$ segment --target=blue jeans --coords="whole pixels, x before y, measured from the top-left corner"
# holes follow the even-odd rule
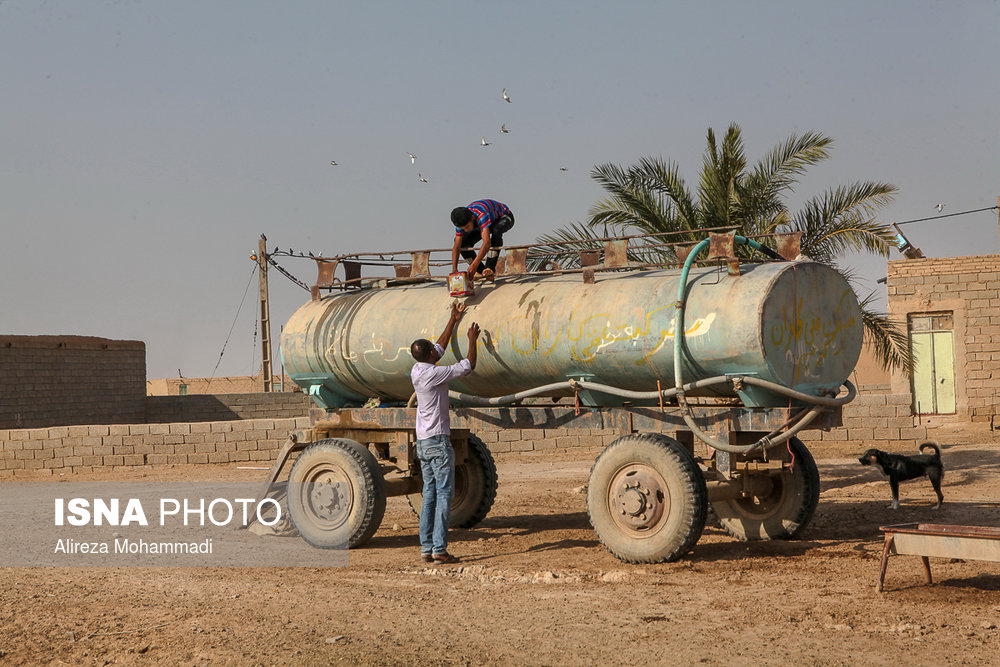
[[[421,465],[421,471],[423,479],[423,501],[420,515],[419,530],[421,554],[441,554],[447,552],[447,532],[449,527],[451,504],[454,491],[455,469],[455,455],[448,435],[444,434],[416,441],[416,453]]]

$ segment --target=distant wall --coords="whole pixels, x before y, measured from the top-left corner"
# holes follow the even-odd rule
[[[912,415],[910,407],[911,397],[909,393],[891,393],[889,384],[877,385],[863,385],[858,388],[858,396],[842,408],[842,426],[828,431],[806,430],[800,433],[798,437],[811,448],[821,451],[824,443],[848,444],[857,447],[859,452],[871,448],[900,452],[916,450],[916,446],[933,438],[919,417]]]
[[[932,423],[995,422],[1000,414],[1000,393],[997,386],[1000,381],[1000,254],[974,256],[896,260],[888,262],[887,281],[889,315],[905,324],[915,314],[946,312],[953,316],[955,414],[924,415]],[[912,390],[910,377],[895,373],[892,378],[892,392],[909,394]]]
[[[309,396],[299,392],[273,392],[265,393],[230,394],[219,395],[145,396],[145,423],[204,422],[270,418],[280,419],[306,416],[314,403]]]
[[[178,464],[243,462],[270,465],[291,430],[308,426],[308,417],[277,420],[271,419],[218,422],[162,424],[80,425],[34,429],[0,430],[0,479],[30,474],[52,474],[56,471],[76,473]]]
[[[146,384],[146,394],[152,396],[170,396],[200,394],[208,394],[215,395],[222,394],[259,393],[263,391],[263,383],[262,376],[226,376],[210,378],[190,378],[184,377],[160,379],[147,379]],[[288,376],[284,376],[284,383],[281,375],[273,375],[272,380],[272,387],[274,391],[292,390],[295,386]]]
[[[272,463],[290,431],[310,426],[307,415],[286,418],[242,419],[221,421],[53,427],[49,428],[0,430],[0,478],[59,472],[91,472],[97,470],[131,469],[158,465],[243,462],[264,465]],[[896,395],[886,393],[888,385],[861,387],[858,398],[843,409],[844,427],[825,432],[808,430],[799,435],[813,451],[822,452],[823,444],[848,443],[856,446],[859,452],[871,447],[895,451],[912,451],[929,436],[926,426],[916,425],[910,415],[908,394]],[[613,429],[516,429],[484,425],[475,432],[494,453],[552,450],[590,450],[580,456],[592,456],[592,450],[606,446],[620,435]]]
[[[144,421],[145,367],[145,344],[141,341],[128,341],[80,336],[29,336],[1,335],[0,340],[0,428],[15,428],[89,423],[118,424]]]

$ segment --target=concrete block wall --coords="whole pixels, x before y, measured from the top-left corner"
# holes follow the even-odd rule
[[[101,470],[125,470],[162,465],[242,462],[268,465],[273,462],[280,447],[285,441],[289,432],[310,425],[307,416],[294,419],[267,419],[213,422],[52,427],[48,428],[0,430],[0,479],[17,477],[28,474],[83,473]]]
[[[957,411],[951,421],[989,422],[1000,413],[1000,255],[989,255],[892,261],[888,263],[887,288],[890,315],[905,323],[910,313],[949,311],[954,313],[955,370]],[[894,376],[893,392],[909,392],[907,377]],[[940,416],[937,421],[950,421],[946,416]]]
[[[309,427],[309,417],[302,416],[297,418],[236,420],[229,421],[77,426],[0,430],[0,479],[29,475],[121,470],[176,464],[239,463],[270,465],[291,430]],[[872,446],[893,451],[909,451],[928,438],[928,427],[914,424],[909,412],[908,396],[862,391],[857,399],[844,409],[844,427],[827,432],[805,431],[800,436],[814,451],[821,452],[823,444],[848,443],[856,446],[860,452]],[[483,427],[476,433],[494,453],[604,448],[620,435],[614,429],[491,429]]]
[[[798,437],[815,452],[822,452],[823,444],[846,444],[857,447],[859,452],[872,448],[898,452],[915,451],[917,446],[933,438],[928,429],[911,411],[911,397],[909,393],[892,394],[888,385],[860,387],[856,399],[843,407],[842,418],[843,426],[826,431],[814,430],[803,431]]]
[[[0,340],[0,428],[23,428],[77,424],[118,424],[144,421],[145,374],[145,344],[141,341],[127,341],[81,336],[25,336],[1,335]]]
[[[261,393],[250,393],[210,395],[162,396],[146,396],[145,401],[145,423],[198,422],[272,418],[282,419],[299,417],[308,414],[309,409],[314,406],[312,399],[300,392],[281,392]]]
[[[495,453],[537,451],[580,448],[602,448],[621,435],[613,429],[493,429],[481,428],[474,433]]]
[[[290,431],[309,427],[309,417],[161,424],[84,425],[30,429],[0,429],[0,479],[29,475],[124,470],[175,464],[240,463],[271,465]],[[484,430],[477,433],[493,452],[529,451],[561,448],[601,447],[618,436],[614,431],[594,429],[574,431],[566,429]]]

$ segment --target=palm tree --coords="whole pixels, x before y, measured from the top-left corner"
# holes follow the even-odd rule
[[[828,158],[832,139],[814,131],[792,136],[775,147],[752,167],[747,162],[739,126],[731,123],[720,145],[710,127],[699,182],[695,194],[688,189],[676,163],[646,156],[627,168],[610,163],[596,166],[590,174],[609,195],[592,206],[587,224],[573,224],[537,238],[557,251],[580,250],[582,246],[574,241],[585,240],[583,246],[598,249],[600,235],[677,232],[674,241],[690,243],[702,239],[709,228],[728,227],[747,237],[801,231],[801,252],[812,259],[836,267],[858,292],[857,283],[851,273],[837,266],[837,258],[849,251],[862,251],[888,257],[889,248],[896,246],[895,232],[875,218],[879,210],[889,204],[897,190],[893,185],[877,182],[860,182],[831,189],[807,201],[798,212],[791,213],[784,201],[807,168]],[[871,309],[873,293],[860,300],[866,336],[878,361],[887,369],[898,368],[910,371],[913,363],[901,326]],[[674,262],[674,251],[668,247],[657,251],[662,263]],[[563,253],[559,256],[572,258],[575,254]]]

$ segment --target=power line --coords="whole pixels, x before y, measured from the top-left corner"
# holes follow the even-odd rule
[[[206,390],[215,376],[215,374],[221,362],[225,349],[229,341],[243,305],[255,274],[259,268],[255,263],[253,270],[252,270],[242,299],[237,310],[235,317],[221,351],[218,359],[208,383]]]
[[[310,287],[276,263],[272,258],[272,254],[265,254],[265,257],[268,263],[274,267],[287,278],[299,286],[309,292]]]
[[[903,225],[920,222],[958,216],[987,211],[992,211],[996,210],[1000,207],[996,206],[995,206],[943,215],[927,217],[894,223],[897,225]]]

